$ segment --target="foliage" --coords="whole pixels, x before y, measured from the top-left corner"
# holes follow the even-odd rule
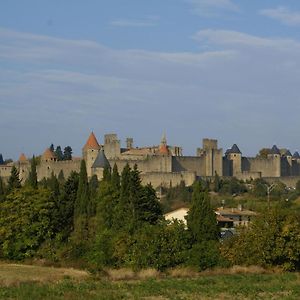
[[[0,153],[0,165],[4,165],[3,155]]]
[[[218,237],[218,231],[216,217],[214,212],[210,204],[210,199],[207,191],[204,191],[200,182],[196,182],[193,187],[192,204],[187,216],[187,223],[188,227],[192,234],[193,238],[195,242],[199,242],[212,240],[216,240]]]
[[[260,153],[256,156],[259,158],[266,159],[271,152],[271,149],[267,148],[263,148],[258,152]]]
[[[191,240],[189,233],[186,231],[183,223],[175,222],[168,225],[166,223],[162,223],[155,225],[146,224],[137,231],[132,238],[132,242],[127,256],[125,260],[129,265],[135,269],[148,268],[154,268],[158,270],[162,270],[184,264],[186,261],[188,248],[190,248]]]
[[[253,182],[253,188],[252,193],[255,197],[259,198],[266,197],[267,193],[267,184],[264,180],[259,178],[260,179],[255,179]]]
[[[35,252],[45,239],[51,237],[54,231],[54,227],[52,221],[52,215],[54,207],[54,203],[51,198],[49,191],[42,189],[37,190],[30,187],[23,187],[25,188],[13,190],[0,205],[0,251],[4,258],[13,259],[21,259],[33,256]]]
[[[63,154],[61,147],[62,146],[57,146],[55,152],[56,159],[59,161],[63,160],[64,157]]]
[[[220,184],[220,189],[219,191],[221,194],[234,195],[245,193],[247,190],[243,182],[239,181],[237,178],[233,177],[231,178],[222,180]]]
[[[5,185],[1,177],[0,178],[0,202],[4,201],[5,197]]]
[[[13,166],[11,170],[11,174],[8,180],[8,192],[12,192],[14,189],[18,189],[21,188],[21,182],[19,178],[19,172],[15,166]]]
[[[79,181],[77,195],[75,203],[74,212],[74,235],[76,240],[79,241],[87,240],[88,236],[88,221],[89,217],[92,217],[94,212],[94,208],[90,200],[90,196],[88,180],[85,161],[82,159],[80,168]]]
[[[181,181],[180,184],[174,187],[171,187],[166,190],[165,188],[162,188],[162,190],[165,195],[161,200],[163,207],[164,212],[170,211],[179,207],[180,206],[185,205],[189,205],[191,201],[192,195],[192,188],[186,186],[184,181]]]
[[[70,146],[66,146],[64,149],[63,158],[63,160],[72,160],[72,151],[73,151],[71,147]]]
[[[193,244],[192,248],[190,249],[188,254],[187,256],[188,260],[187,261],[187,265],[188,265],[195,268],[199,271],[202,271],[206,269],[211,268],[222,265],[225,265],[225,261],[226,260],[222,259],[221,254],[219,248],[219,241],[215,241],[211,240],[209,241],[205,241]]]
[[[33,189],[37,189],[38,185],[37,177],[37,173],[36,166],[37,166],[35,156],[33,156],[31,162],[31,167],[27,181],[27,182]]]
[[[299,217],[291,214],[286,215],[281,211],[273,210],[268,213],[263,214],[255,220],[251,226],[241,231],[239,235],[225,243],[222,248],[222,252],[225,257],[234,264],[248,265],[257,264],[263,266],[280,266],[287,270],[300,270],[300,222]]]

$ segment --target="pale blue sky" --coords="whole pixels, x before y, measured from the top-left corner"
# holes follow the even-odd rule
[[[104,133],[116,132],[124,143],[126,136],[132,136],[137,146],[158,144],[163,131],[167,133],[168,143],[182,146],[185,154],[194,154],[203,137],[217,138],[224,151],[234,143],[238,144],[244,154],[253,156],[260,148],[274,145],[290,148],[292,152],[300,149],[299,129],[300,125],[299,111],[300,107],[300,0],[256,0],[246,1],[224,0],[113,0],[0,0],[0,134],[0,152],[6,158],[11,157],[16,159],[22,151],[27,155],[39,154],[52,143],[63,146],[71,145],[77,156],[92,129],[102,144]]]

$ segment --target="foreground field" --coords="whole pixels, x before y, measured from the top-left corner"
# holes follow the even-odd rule
[[[103,278],[97,279],[87,275],[85,272],[65,269],[60,269],[37,267],[22,267],[15,265],[14,269],[10,266],[0,265],[0,278],[3,280],[0,288],[0,298],[3,299],[149,299],[156,299],[160,300],[165,299],[300,299],[300,276],[296,273],[272,274],[247,274],[205,275],[192,278],[156,278],[140,280],[114,281]],[[4,282],[2,277],[6,275],[10,277],[10,281]]]

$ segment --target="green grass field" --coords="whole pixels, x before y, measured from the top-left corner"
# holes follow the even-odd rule
[[[300,299],[300,274],[296,273],[250,274],[232,274],[202,275],[192,278],[160,278],[127,280],[115,281],[104,278],[96,278],[84,272],[71,269],[61,269],[42,267],[0,264],[0,299],[24,299],[28,300],[43,299],[146,299],[156,299],[160,300],[165,299]]]

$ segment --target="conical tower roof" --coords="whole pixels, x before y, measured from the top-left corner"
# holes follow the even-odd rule
[[[45,160],[52,160],[56,159],[55,153],[50,150],[50,148],[47,148],[44,152],[42,156],[42,159]]]
[[[100,146],[93,132],[92,131],[84,147],[84,149],[91,149],[100,150],[101,147]]]
[[[293,158],[296,159],[300,159],[299,151],[298,153],[297,151],[293,154]]]
[[[230,149],[230,153],[239,154],[241,154],[241,152],[238,146],[236,145],[238,144],[233,144],[232,148]]]
[[[19,158],[19,162],[27,162],[28,161],[24,153],[21,153],[20,157]]]
[[[288,150],[287,150],[285,154],[285,156],[292,156],[291,152]]]
[[[98,154],[95,161],[94,162],[92,166],[92,168],[104,168],[109,167],[110,169],[110,165],[109,162],[106,157],[103,149],[101,149]]]
[[[275,155],[275,154],[280,155],[280,151],[276,145],[274,145],[271,150],[270,153],[270,154]]]

